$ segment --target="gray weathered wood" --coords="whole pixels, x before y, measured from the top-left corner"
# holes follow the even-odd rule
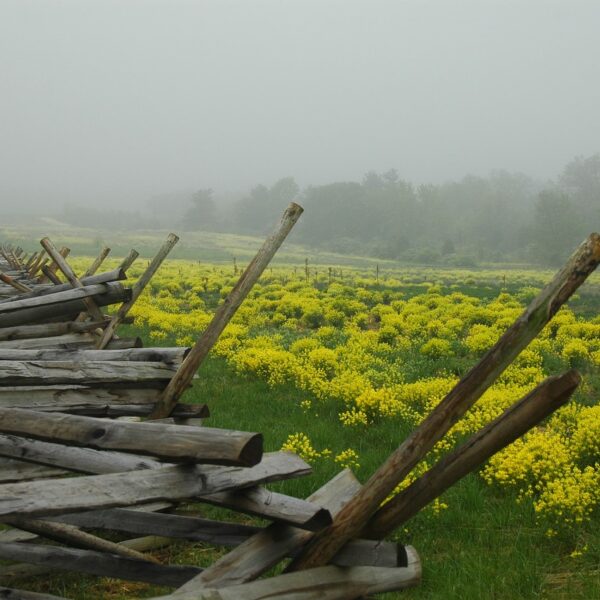
[[[255,487],[250,489],[205,495],[200,499],[203,502],[260,517],[293,525],[297,527],[311,531],[317,531],[330,524],[331,518],[329,511],[314,503],[301,499],[275,492],[262,487]]]
[[[25,308],[4,313],[0,313],[0,328],[11,327],[22,325],[27,325],[52,320],[68,320],[68,317],[86,310],[87,309],[82,299],[61,302],[53,304]],[[106,286],[108,291],[103,294],[91,296],[98,306],[104,306],[124,301],[131,296],[131,290],[123,287],[123,285],[117,282],[102,284]],[[105,317],[101,316],[99,320],[103,321]],[[4,302],[2,306],[6,306]]]
[[[148,267],[135,284],[133,288],[131,298],[122,305],[114,315],[105,330],[98,344],[99,349],[105,348],[116,332],[118,326],[123,320],[162,263],[180,238],[171,232],[165,242]]]
[[[267,239],[225,300],[216,311],[213,318],[198,340],[165,390],[151,418],[163,418],[169,416],[172,408],[189,385],[195,373],[214,345],[222,332],[269,263],[303,212],[303,208],[297,204],[291,203],[283,214],[280,224],[271,236]]]
[[[61,383],[91,385],[123,384],[127,382],[140,385],[156,382],[163,382],[169,381],[175,371],[175,367],[163,363],[124,361],[90,361],[80,363],[76,361],[51,361],[45,360],[23,361],[1,360],[0,365],[0,380],[3,385],[11,386],[26,385],[53,385]]]
[[[60,444],[32,439],[11,435],[0,434],[0,456],[29,462],[50,467],[64,469],[75,472],[101,474],[125,472],[143,469],[157,469],[165,465],[151,458],[132,454],[116,452],[108,452],[87,448],[71,447]]]
[[[408,567],[391,568],[377,567],[354,567],[348,568],[329,566],[312,569],[298,573],[290,573],[230,587],[218,589],[213,588],[158,597],[152,600],[351,600],[378,593],[394,591],[416,586],[421,581],[421,568],[419,559],[414,549],[409,548],[410,560]]]
[[[0,347],[0,361],[57,361],[96,362],[113,361],[130,362],[128,361],[162,363],[166,365],[173,366],[180,364],[189,350],[185,347],[176,348],[142,348],[115,350],[77,349],[64,350],[58,349],[7,349]]]
[[[190,462],[252,466],[261,460],[263,439],[261,434],[214,428],[184,426],[155,423],[133,423],[58,413],[41,412],[14,408],[0,408],[0,431],[4,433],[83,446],[90,448],[131,452],[150,455],[175,462]]]
[[[293,454],[282,452],[265,454],[259,464],[251,468],[204,465],[170,466],[160,468],[121,473],[0,485],[0,517],[11,516],[28,516],[33,517],[96,509],[119,507],[165,500],[182,500],[227,490],[254,486],[263,483],[306,475],[311,472],[310,466]]]
[[[0,483],[11,483],[51,477],[61,476],[67,473],[64,470],[45,466],[38,464],[28,463],[18,459],[5,458],[5,455],[0,455]],[[11,455],[16,457],[17,453]]]
[[[102,552],[45,545],[14,543],[0,543],[0,558],[27,562],[66,571],[73,571],[134,581],[140,581],[162,585],[177,586],[202,570],[197,567],[189,566],[176,566],[160,565],[149,561],[132,559]]]
[[[82,278],[81,281],[84,286],[94,285],[119,281],[127,279],[126,273],[122,269],[118,268],[110,271],[87,277]],[[19,295],[18,299],[24,299],[67,291],[73,289],[70,283],[62,283],[59,285],[37,285],[30,292]],[[9,300],[2,300],[0,303],[5,303]]]
[[[36,519],[29,519],[18,516],[3,519],[3,523],[18,529],[32,533],[50,540],[80,548],[110,553],[124,557],[157,563],[155,559],[148,557],[137,551],[83,531],[72,525],[59,522],[53,522]]]
[[[47,348],[54,348],[66,350],[73,349],[96,348],[97,337],[87,333],[70,333],[62,335],[46,337],[26,339],[17,339],[0,341],[0,348],[28,349]],[[117,349],[140,348],[143,344],[141,338],[137,337],[133,338],[127,337],[113,339],[105,348],[110,350]]]
[[[16,340],[57,336],[70,333],[80,333],[92,331],[107,324],[107,321],[80,323],[82,322],[68,321],[64,322],[48,323],[32,325],[25,325],[0,329],[0,341]]]
[[[48,520],[71,524],[85,528],[117,531],[140,535],[156,535],[202,542],[217,546],[237,546],[247,541],[250,537],[263,531],[262,527],[179,515],[148,512],[125,509],[110,509],[103,511],[91,511],[53,517]],[[393,567],[402,566],[401,561],[405,550],[392,542],[365,540],[352,540],[333,558],[333,564],[340,566],[378,566]]]
[[[17,310],[55,304],[66,302],[72,300],[82,299],[89,296],[93,296],[105,294],[109,291],[108,284],[95,284],[93,285],[83,286],[79,288],[69,289],[52,293],[43,294],[22,299],[20,297],[12,301],[0,303],[0,313],[5,313]],[[104,321],[104,317],[100,316],[98,321]]]
[[[564,267],[540,293],[501,338],[432,411],[419,426],[386,460],[374,473],[352,501],[342,510],[330,528],[318,534],[305,548],[301,557],[293,562],[291,569],[304,569],[327,563],[349,539],[356,537],[384,500],[457,421],[481,396],[518,355],[539,333],[559,309],[595,269],[600,261],[600,234],[593,233],[583,242]]]
[[[196,577],[177,590],[178,594],[206,588],[220,588],[243,583],[255,579],[305,544],[314,535],[310,532],[275,522],[250,538],[229,553],[218,560]],[[360,484],[350,470],[344,470],[309,497],[309,501],[327,508],[334,517],[348,500],[349,501],[360,488]]]

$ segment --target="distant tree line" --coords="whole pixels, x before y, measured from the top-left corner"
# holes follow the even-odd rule
[[[600,154],[585,158],[577,157],[567,165],[556,181],[542,184],[523,174],[496,170],[487,177],[466,176],[461,181],[416,186],[402,179],[394,169],[382,173],[368,172],[360,182],[346,181],[300,189],[293,177],[285,177],[268,186],[258,185],[236,200],[219,198],[211,189],[200,189],[185,197],[160,198],[159,205],[168,210],[160,214],[149,210],[150,215],[83,208],[71,206],[65,208],[61,217],[71,224],[104,228],[160,228],[175,227],[185,231],[219,231],[263,236],[269,230],[290,201],[299,201],[307,210],[292,235],[293,241],[330,251],[394,259],[409,262],[469,267],[484,262],[523,261],[547,265],[557,265],[591,231],[600,229]]]
[[[588,233],[600,229],[600,154],[587,158],[579,157],[570,162],[556,182],[541,184],[525,175],[496,171],[485,177],[468,176],[457,182],[416,186],[400,178],[395,169],[380,174],[369,171],[360,182],[339,182],[299,189],[293,178],[287,177],[268,187],[261,185],[254,188],[232,208],[226,222],[230,231],[263,235],[290,200],[297,200],[307,209],[292,239],[298,242],[336,252],[362,254],[419,263],[471,266],[481,262],[522,261],[551,265],[561,262]]]

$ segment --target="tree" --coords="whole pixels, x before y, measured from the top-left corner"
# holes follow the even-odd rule
[[[539,261],[546,264],[557,264],[563,262],[580,240],[580,222],[575,205],[565,193],[557,189],[543,191],[539,194],[535,207],[533,230],[533,239],[536,255]]]
[[[190,199],[192,206],[187,209],[182,225],[184,229],[190,230],[194,229],[207,230],[213,229],[217,224],[216,206],[213,197],[213,189],[200,189],[192,195]]]

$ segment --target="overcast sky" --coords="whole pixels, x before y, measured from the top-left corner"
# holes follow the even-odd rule
[[[155,194],[206,187],[234,191],[292,174],[301,185],[360,179],[365,171],[397,168],[401,177],[417,182],[439,182],[472,173],[484,175],[496,168],[521,171],[542,179],[553,178],[572,157],[600,152],[600,1],[378,0],[213,0],[0,0],[0,203],[33,201],[140,202]]]

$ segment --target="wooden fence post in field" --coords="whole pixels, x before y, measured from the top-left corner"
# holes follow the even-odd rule
[[[581,381],[578,371],[572,370],[562,375],[547,379],[463,444],[445,456],[427,472],[378,510],[363,532],[365,536],[380,539],[399,527],[463,477],[532,428],[569,400]]]
[[[67,247],[62,247],[59,252],[58,250],[53,257],[51,254],[50,257],[53,261],[53,262],[49,267],[54,274],[59,267],[57,260],[55,260],[55,256],[59,256],[64,260],[70,253],[70,249]],[[44,283],[49,279],[46,275],[39,277],[38,283]],[[40,268],[44,265],[40,265]],[[43,239],[48,239],[47,237]]]
[[[45,251],[42,249],[38,254],[36,258],[32,263],[31,267],[29,268],[28,273],[29,278],[32,278],[39,269],[42,263],[44,257]]]
[[[147,268],[132,288],[132,295],[130,300],[122,304],[104,331],[98,345],[99,350],[105,348],[111,340],[116,330],[147,285],[164,260],[178,241],[179,237],[170,232],[165,242]]]
[[[103,247],[99,254],[90,266],[85,272],[82,276],[82,278],[88,277],[96,273],[98,269],[111,251],[111,249],[107,247]]]
[[[52,259],[74,288],[80,288],[84,287],[62,255],[57,250],[48,237],[41,239],[41,244]],[[89,297],[84,297],[83,301],[91,317],[97,321],[104,321],[104,316],[93,299]]]
[[[134,249],[132,249],[119,266],[119,268],[126,272],[137,258],[140,254]]]
[[[189,385],[198,368],[209,352],[226,326],[229,322],[297,221],[303,211],[302,207],[292,202],[283,214],[280,224],[274,232],[264,243],[252,261],[243,273],[237,283],[223,303],[217,310],[212,320],[198,340],[164,391],[150,418],[163,418],[168,416],[179,398]]]
[[[31,291],[31,288],[24,284],[18,281],[14,278],[8,275],[1,271],[0,272],[0,281],[1,281],[11,286],[21,292],[25,293]]]
[[[375,472],[356,495],[342,510],[329,528],[315,536],[305,547],[299,557],[292,562],[290,570],[298,570],[327,564],[341,547],[349,540],[359,534],[367,520],[373,516],[383,502],[418,463],[448,431],[457,420],[472,406],[529,343],[533,340],[559,309],[595,269],[600,262],[600,235],[594,232],[583,242],[556,276],[539,294],[500,339],[462,379],[422,422]]]

